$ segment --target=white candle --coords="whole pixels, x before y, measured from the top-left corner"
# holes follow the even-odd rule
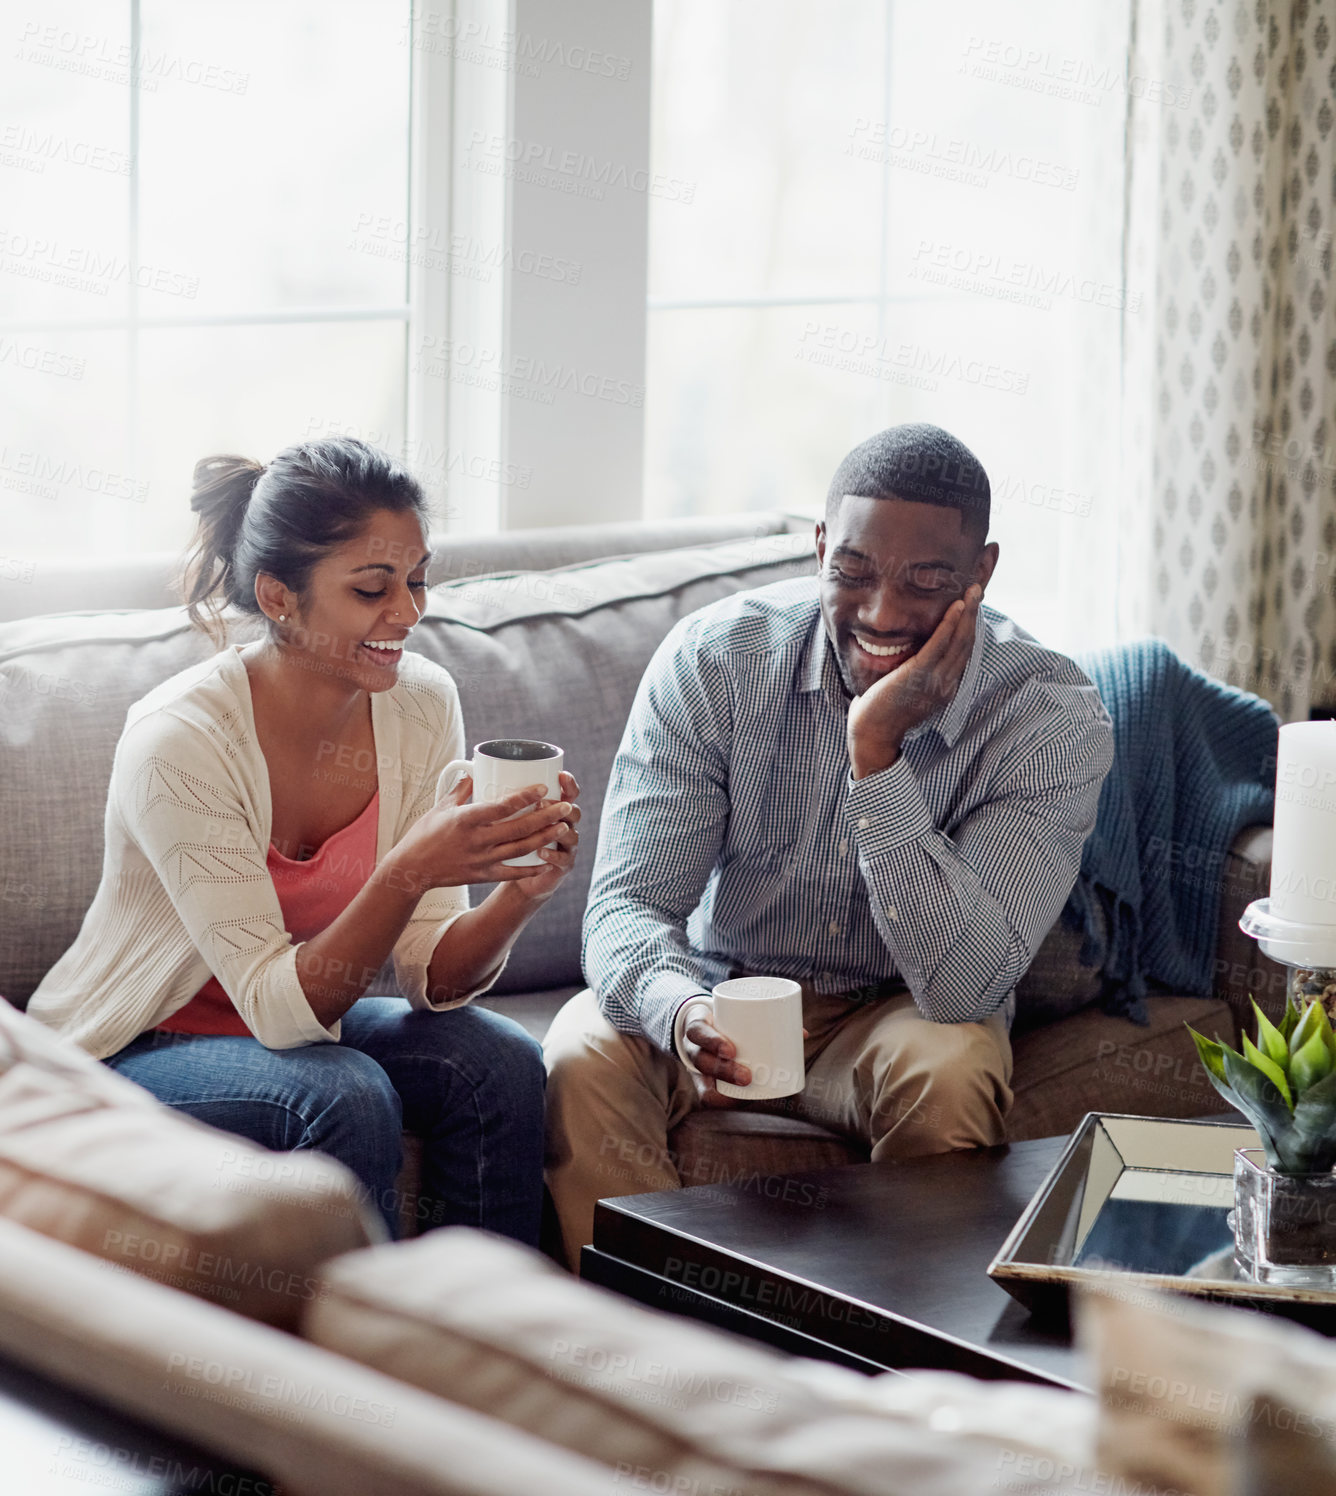
[[[1270,910],[1273,915],[1302,924],[1336,925],[1336,720],[1286,724],[1279,729]]]

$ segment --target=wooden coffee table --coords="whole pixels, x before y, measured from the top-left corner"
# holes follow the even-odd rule
[[[708,1186],[604,1200],[596,1208],[593,1244],[583,1252],[581,1276],[653,1307],[683,1313],[796,1353],[872,1372],[931,1368],[1087,1390],[1093,1385],[1065,1321],[1038,1322],[985,1274],[988,1263],[1061,1153],[1066,1138],[1051,1138],[894,1164],[863,1164],[787,1176],[754,1176],[727,1186]]]

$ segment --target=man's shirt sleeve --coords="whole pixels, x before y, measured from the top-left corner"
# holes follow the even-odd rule
[[[846,784],[846,807],[876,928],[925,1018],[941,1022],[977,1021],[998,1010],[1026,969],[1069,895],[1078,875],[1083,845],[1094,826],[1100,789],[1113,759],[1112,726],[1093,688],[1046,686],[1054,707],[1007,746],[990,796],[947,835],[937,829],[918,782],[903,753],[889,769]]]
[[[607,1019],[622,1032],[644,1035],[660,1048],[673,1053],[676,1014],[685,1002],[710,990],[729,975],[724,963],[707,960],[689,949],[687,918],[699,903],[720,855],[729,819],[728,773],[731,714],[725,675],[699,647],[693,619],[670,632],[651,661],[637,693],[614,765],[602,816],[583,937],[583,969]]]

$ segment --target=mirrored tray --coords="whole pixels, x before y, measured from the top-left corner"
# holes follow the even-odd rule
[[[1336,1291],[1261,1285],[1236,1276],[1232,1230],[1226,1218],[1233,1205],[1233,1157],[1235,1149],[1260,1147],[1256,1132],[1245,1124],[1176,1120],[1088,1113],[991,1263],[988,1274],[1035,1313],[1064,1311],[1072,1285],[1135,1285],[1277,1309],[1328,1330],[1336,1329]]]

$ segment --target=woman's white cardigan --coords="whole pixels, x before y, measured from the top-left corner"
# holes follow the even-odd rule
[[[179,1010],[214,974],[257,1039],[272,1050],[340,1039],[340,1023],[325,1027],[315,1018],[296,974],[296,955],[266,863],[272,828],[269,776],[256,735],[248,674],[237,645],[173,677],[131,706],[115,754],[107,801],[102,879],[75,942],[48,972],[31,999],[26,1012],[103,1059]],[[444,669],[405,650],[395,686],[370,696],[379,783],[377,865],[434,801],[437,778],[447,762],[466,753],[456,685]],[[439,1003],[428,998],[428,963],[444,931],[469,906],[466,888],[431,888],[421,898],[392,952],[393,982],[414,1008],[439,1010],[460,1004],[491,985],[501,967],[473,992]]]

